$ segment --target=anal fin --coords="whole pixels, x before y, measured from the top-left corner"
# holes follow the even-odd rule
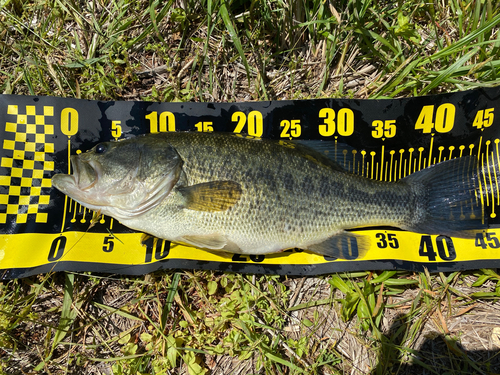
[[[363,258],[367,252],[370,246],[370,241],[369,237],[355,234],[351,232],[341,231],[341,232],[320,243],[308,246],[307,249],[318,254],[337,259],[354,260]]]

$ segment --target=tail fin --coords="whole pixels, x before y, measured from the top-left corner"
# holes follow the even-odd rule
[[[397,182],[410,185],[415,193],[416,209],[413,219],[403,229],[421,233],[436,234],[468,238],[473,236],[472,230],[480,230],[488,228],[486,208],[487,201],[493,200],[494,186],[498,186],[497,179],[500,175],[493,156],[486,156],[486,160],[480,161],[477,156],[467,156],[440,163],[415,173]]]

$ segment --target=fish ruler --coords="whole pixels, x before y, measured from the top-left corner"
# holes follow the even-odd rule
[[[105,102],[66,98],[0,95],[0,130],[2,146],[0,153],[0,276],[5,279],[22,277],[52,271],[91,271],[121,274],[142,274],[162,269],[199,269],[268,274],[313,275],[344,271],[393,269],[410,270],[450,271],[488,267],[500,267],[500,175],[489,165],[500,164],[500,86],[447,94],[414,98],[372,100],[330,99],[234,103],[195,103]],[[347,170],[375,180],[395,181],[439,162],[472,154],[486,170],[477,199],[490,226],[488,230],[476,234],[475,238],[465,239],[413,233],[387,227],[361,229],[355,231],[370,238],[371,248],[362,258],[346,244],[344,259],[327,258],[299,249],[291,249],[277,254],[252,256],[211,252],[152,238],[146,238],[109,217],[94,218],[94,213],[51,187],[51,176],[56,173],[71,173],[70,156],[89,149],[99,142],[166,131],[218,131],[235,133],[239,136],[263,137],[279,140],[286,146],[289,141],[299,140],[319,149],[327,141],[335,150],[333,157]]]

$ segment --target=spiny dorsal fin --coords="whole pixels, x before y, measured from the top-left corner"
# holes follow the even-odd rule
[[[182,187],[178,189],[185,199],[185,206],[189,209],[199,211],[225,211],[237,203],[241,197],[242,191],[240,184],[232,181],[214,181],[186,187]]]

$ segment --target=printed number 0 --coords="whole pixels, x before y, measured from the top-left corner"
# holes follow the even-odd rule
[[[58,260],[63,256],[67,240],[68,239],[64,236],[60,236],[56,238],[55,238],[52,243],[50,248],[48,257],[48,261],[52,262]]]
[[[69,137],[74,135],[78,132],[79,116],[78,111],[73,108],[64,108],[61,112],[61,119],[60,123],[61,128],[61,132],[65,135]]]

